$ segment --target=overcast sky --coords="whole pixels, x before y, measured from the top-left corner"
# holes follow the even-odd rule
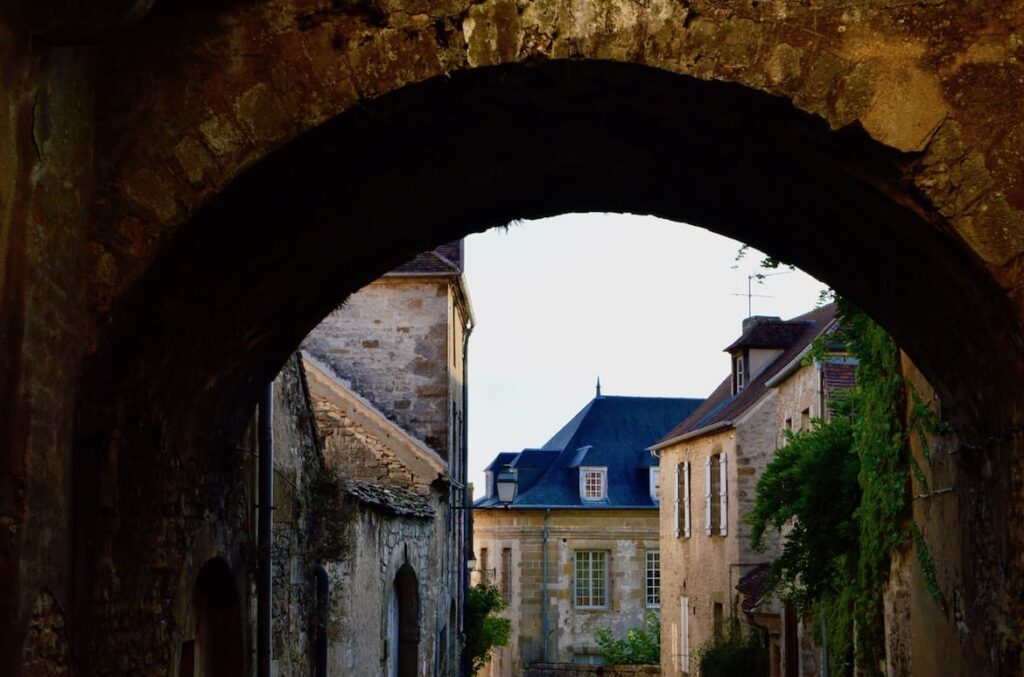
[[[649,217],[612,214],[574,214],[536,221],[528,221],[466,238],[466,277],[477,323],[469,347],[469,479],[482,495],[483,469],[499,451],[514,451],[543,444],[594,396],[596,378],[600,376],[604,395],[706,397],[728,373],[729,363],[722,349],[738,337],[747,309],[747,274],[757,271],[762,254],[753,250],[739,263],[735,262],[740,243],[698,228]],[[752,299],[753,314],[792,317],[815,307],[824,285],[798,270],[754,283],[753,293],[771,297]]]

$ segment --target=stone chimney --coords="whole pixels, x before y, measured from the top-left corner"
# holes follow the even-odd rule
[[[742,333],[745,333],[755,326],[762,324],[777,323],[782,323],[782,318],[775,316],[751,316],[744,319],[742,323]]]

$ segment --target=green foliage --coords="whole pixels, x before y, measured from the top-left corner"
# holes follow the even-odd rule
[[[725,632],[714,638],[695,652],[699,677],[765,677],[769,674],[768,657],[762,634],[751,629],[744,633],[739,620],[732,617]]]
[[[490,659],[490,652],[493,647],[507,645],[511,632],[510,620],[496,615],[506,608],[507,604],[497,587],[486,580],[482,581],[469,589],[465,609],[466,644],[465,649],[469,656],[471,669],[474,674],[485,666]]]
[[[927,545],[917,524],[912,521],[911,530],[915,544],[918,561],[928,592],[944,612],[948,611],[948,603],[938,584],[935,571],[935,565]]]
[[[645,617],[643,627],[628,630],[625,638],[616,639],[609,628],[597,628],[596,633],[596,640],[605,664],[612,665],[656,665],[660,663],[660,644],[661,626],[659,616],[654,612],[648,612]]]
[[[752,526],[752,544],[755,549],[764,550],[766,532],[776,532],[791,524],[781,555],[771,564],[770,579],[786,599],[803,608],[825,595],[837,593],[846,574],[848,554],[856,550],[858,533],[854,513],[861,497],[857,482],[858,462],[852,447],[852,420],[847,416],[837,416],[830,425],[815,419],[811,430],[795,433],[785,431],[786,444],[780,449],[758,482],[755,505],[746,518]]]
[[[885,331],[842,298],[838,302],[842,331],[817,341],[810,354],[820,360],[841,341],[858,361],[857,386],[836,404],[837,414],[827,423],[815,420],[812,430],[786,436],[786,443],[758,482],[754,508],[746,517],[753,527],[754,545],[763,547],[766,531],[780,532],[787,527],[782,554],[772,566],[769,588],[803,608],[813,607],[818,622],[823,620],[831,664],[841,664],[849,654],[856,634],[857,662],[864,674],[876,674],[885,656],[885,643],[882,594],[889,577],[891,554],[913,537],[929,591],[944,610],[947,604],[935,579],[935,567],[919,529],[909,519],[911,472],[927,488],[926,478],[910,452],[911,435],[918,436],[926,462],[930,461],[926,434],[944,430],[932,412],[902,375],[898,348]],[[908,391],[913,399],[910,408],[906,399]]]

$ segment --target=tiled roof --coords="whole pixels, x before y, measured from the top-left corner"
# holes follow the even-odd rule
[[[756,403],[768,390],[767,382],[799,355],[815,338],[829,327],[835,318],[835,307],[833,303],[788,321],[801,329],[791,344],[770,364],[754,377],[748,385],[737,395],[732,395],[732,380],[731,375],[724,380],[696,411],[670,431],[658,444],[664,444],[677,437],[735,419]]]
[[[435,516],[435,510],[425,498],[410,490],[395,486],[386,486],[358,480],[349,479],[344,482],[343,487],[346,492],[360,501],[394,515],[429,519]]]
[[[454,242],[442,245],[429,252],[422,253],[411,260],[397,267],[389,273],[423,273],[456,274],[463,272],[462,249],[462,239]]]
[[[601,396],[593,399],[540,449],[527,449],[515,454],[513,460],[508,460],[508,452],[501,453],[487,469],[497,472],[502,464],[511,463],[518,471],[519,489],[512,508],[563,507],[610,507],[651,508],[657,506],[650,497],[648,474],[650,453],[647,448],[660,438],[672,425],[692,412],[700,403],[700,399],[609,396]],[[607,501],[583,503],[579,494],[579,469],[580,465],[607,467]],[[477,500],[475,507],[494,507],[498,505],[496,497]]]
[[[742,611],[749,613],[754,612],[761,603],[764,597],[767,586],[769,574],[769,564],[761,563],[742,576],[735,587],[743,596],[741,607]]]

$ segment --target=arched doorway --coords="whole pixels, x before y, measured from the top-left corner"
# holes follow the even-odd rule
[[[194,638],[183,642],[179,666],[179,677],[243,677],[244,668],[243,620],[234,579],[226,562],[220,558],[213,558],[204,565],[197,579],[193,596],[193,608],[195,628]]]
[[[419,625],[419,594],[417,577],[412,567],[407,562],[398,571],[391,587],[388,603],[388,646],[387,673],[389,677],[415,677],[418,673],[420,630]]]

